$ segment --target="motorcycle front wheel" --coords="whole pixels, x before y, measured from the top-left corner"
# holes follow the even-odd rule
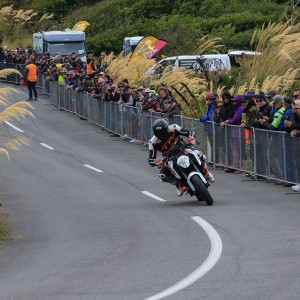
[[[194,186],[196,190],[196,194],[195,194],[198,200],[204,200],[207,204],[208,205],[213,205],[213,199],[202,181],[197,175],[195,175],[191,177],[191,181]]]

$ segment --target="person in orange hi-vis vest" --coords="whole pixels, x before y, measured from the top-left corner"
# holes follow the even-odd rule
[[[86,64],[86,74],[90,76],[92,76],[94,74],[95,70],[94,60],[92,58],[88,58]]]
[[[26,64],[25,68],[25,72],[24,76],[26,80],[28,89],[29,91],[29,99],[27,100],[32,101],[33,99],[33,93],[34,95],[34,100],[36,101],[38,100],[37,96],[37,92],[36,85],[38,78],[38,69],[35,63],[31,60],[29,60]]]

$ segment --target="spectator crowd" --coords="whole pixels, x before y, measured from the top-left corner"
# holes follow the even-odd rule
[[[253,144],[251,140],[253,132],[249,129],[256,128],[271,131],[278,131],[287,132],[291,138],[285,138],[285,143],[289,144],[291,151],[293,146],[291,139],[300,136],[300,88],[293,92],[293,97],[284,97],[280,95],[274,90],[267,91],[267,93],[261,92],[257,94],[253,91],[249,91],[244,95],[231,95],[228,91],[224,91],[220,99],[217,93],[210,92],[206,94],[207,109],[207,113],[200,118],[200,122],[204,122],[211,121],[215,123],[219,123],[221,128],[225,128],[225,124],[240,126],[245,129],[237,131],[237,127],[232,128],[232,139],[227,143],[230,150],[228,158],[233,166],[236,160],[240,160],[240,157],[233,157],[239,155],[247,164],[246,157],[253,161],[254,151]],[[264,139],[262,147],[268,142],[270,146],[269,149],[269,155],[272,159],[270,169],[271,173],[275,173],[278,177],[283,177],[284,170],[282,166],[286,165],[287,171],[286,177],[290,181],[294,181],[299,180],[300,175],[298,170],[293,167],[300,164],[298,156],[292,157],[294,153],[286,153],[287,158],[286,162],[282,162],[283,157],[282,140],[279,135],[270,135],[264,135],[264,137],[269,136],[269,140]],[[258,165],[258,174],[265,174],[266,163],[264,159]],[[236,137],[245,141],[240,145],[241,150],[236,148],[240,146],[235,138]],[[224,172],[231,173],[235,172],[234,168],[226,168]],[[294,185],[285,182],[284,187],[290,187]],[[300,190],[300,186],[294,186],[293,190]],[[208,136],[211,141],[212,137],[207,129]],[[249,145],[248,154],[246,152],[246,145]],[[279,180],[276,184],[282,184]],[[260,140],[258,137],[256,143]],[[259,145],[255,147],[259,149]],[[251,174],[246,175],[251,177]]]
[[[121,82],[115,83],[113,79],[105,72],[107,65],[105,61],[106,55],[103,51],[96,61],[90,53],[85,64],[75,52],[66,57],[62,57],[59,53],[52,58],[49,53],[37,53],[29,48],[26,52],[24,51],[16,52],[6,51],[2,61],[14,63],[19,63],[21,56],[23,63],[33,62],[37,65],[42,73],[44,73],[49,81],[56,81],[66,86],[66,89],[74,89],[77,93],[84,92],[90,93],[93,97],[99,101],[110,101],[138,108],[145,112],[149,112],[153,111],[167,114],[168,116],[181,115],[181,106],[176,102],[166,84],[162,83],[158,88],[152,84],[146,87],[134,85],[130,85],[127,79],[123,79]]]
[[[216,123],[220,123],[223,128],[225,124],[234,125],[239,125],[248,128],[256,128],[275,131],[285,131],[291,134],[292,137],[300,137],[300,89],[295,90],[292,97],[284,97],[278,94],[275,90],[271,90],[266,93],[262,92],[256,95],[254,91],[249,91],[244,95],[236,95],[232,96],[228,91],[224,91],[220,100],[218,94],[212,92],[206,93],[207,111],[206,115],[200,118],[200,122],[212,121]]]

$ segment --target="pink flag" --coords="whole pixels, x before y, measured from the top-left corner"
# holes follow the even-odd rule
[[[169,43],[164,40],[159,40],[159,41],[155,43],[154,47],[148,59],[152,59],[160,50],[168,44]]]

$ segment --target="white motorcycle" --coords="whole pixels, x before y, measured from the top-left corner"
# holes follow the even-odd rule
[[[207,170],[206,165],[206,157],[201,151],[193,149],[191,146],[185,145],[177,145],[165,153],[165,157],[162,161],[159,167],[164,166],[168,168],[177,181],[181,186],[183,190],[193,196],[195,195],[199,201],[205,201],[208,205],[212,205],[214,201],[208,190],[210,184],[205,178]]]

